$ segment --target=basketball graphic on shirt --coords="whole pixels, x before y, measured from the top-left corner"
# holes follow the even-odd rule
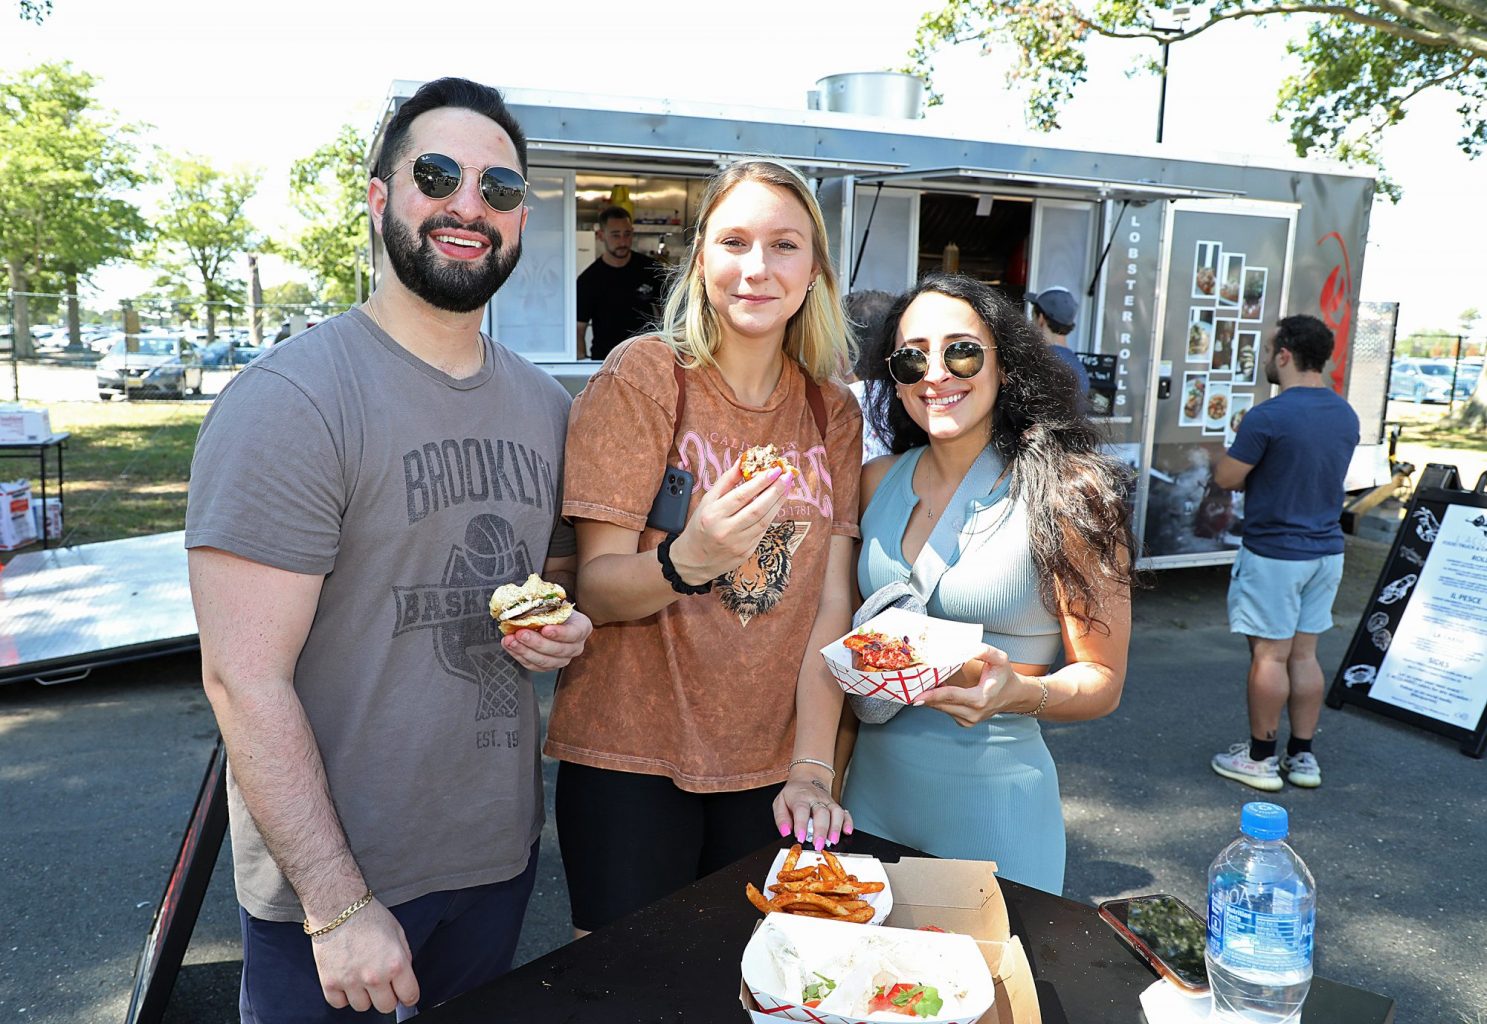
[[[513,527],[504,518],[491,514],[480,514],[471,519],[465,531],[464,544],[466,559],[471,569],[484,579],[510,580],[519,576],[515,561],[518,556]],[[525,565],[529,563],[523,546],[521,553]]]
[[[811,528],[811,522],[781,521],[770,526],[754,552],[739,568],[720,577],[715,591],[726,608],[738,614],[742,625],[746,626],[754,617],[768,613],[777,606],[789,584],[794,554]]]
[[[440,661],[452,674],[475,682],[480,690],[476,721],[492,718],[511,718],[517,715],[521,679],[517,665],[500,645],[499,628],[484,603],[477,609],[463,609],[467,613],[436,630],[436,645]],[[487,512],[472,517],[464,532],[464,549],[453,548],[446,572],[446,581],[463,589],[476,587],[487,596],[497,585],[524,580],[535,569],[525,544],[516,541],[514,529],[505,518]]]

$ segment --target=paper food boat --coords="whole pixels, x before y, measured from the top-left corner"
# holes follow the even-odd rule
[[[987,1024],[1042,1024],[1039,1002],[1028,959],[1019,940],[1011,934],[1009,917],[995,874],[995,863],[903,857],[897,862],[881,864],[892,885],[894,904],[882,928],[869,928],[821,919],[774,913],[760,920],[742,958],[738,999],[751,1024],[771,1024],[786,1020],[842,1024],[883,1024],[892,1020],[921,1022],[925,1019],[879,1014],[866,1018],[844,1015],[826,1007],[806,1008],[795,1003],[802,991],[780,992],[786,983],[777,966],[762,962],[774,958],[759,936],[765,930],[788,937],[808,935],[812,957],[818,949],[827,956],[873,937],[886,937],[914,948],[929,948],[935,956],[948,955],[951,969],[957,972],[942,985],[931,977],[898,980],[936,985],[947,1000],[945,1010],[956,1014],[938,1020]],[[968,993],[959,1010],[948,1002],[947,987]],[[978,964],[962,961],[967,939],[976,953]],[[917,930],[930,925],[952,934]],[[976,978],[974,993],[966,988]],[[976,1013],[972,1003],[983,1005]]]
[[[935,1024],[974,1024],[994,1003],[996,986],[989,966],[972,936],[878,928],[864,928],[828,920],[770,913],[750,939],[742,959],[743,980],[760,1011],[773,1019],[834,1024],[860,1024],[896,1020]],[[886,966],[898,981],[935,985],[944,1003],[940,1013],[929,1018],[883,1013],[867,1017],[855,1015],[853,1009],[865,1011],[875,975]],[[827,973],[838,985],[816,1008],[799,1005],[803,981],[815,972]]]
[[[983,633],[981,625],[935,618],[897,608],[889,608],[821,650],[831,673],[845,691],[859,695],[911,703],[925,691],[950,681],[966,661],[981,651]],[[864,671],[853,668],[851,653],[843,642],[854,633],[876,631],[892,636],[907,637],[922,660],[921,664],[903,670]]]
[[[877,858],[862,854],[840,854],[836,855],[849,875],[855,875],[861,882],[883,882],[884,888],[881,892],[862,894],[861,898],[873,907],[875,913],[868,923],[874,925],[882,923],[892,909],[893,903],[891,887],[887,874],[881,862]],[[778,875],[788,854],[788,849],[781,849],[777,854],[769,870],[765,884],[760,887],[766,898],[774,897],[767,887],[778,882]],[[796,865],[797,868],[809,868],[823,862],[826,858],[814,851],[808,849],[803,851]]]

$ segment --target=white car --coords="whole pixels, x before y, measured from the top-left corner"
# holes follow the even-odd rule
[[[107,401],[117,395],[146,393],[181,398],[187,393],[202,394],[203,371],[200,355],[192,344],[179,336],[153,334],[119,339],[94,369],[100,399]]]

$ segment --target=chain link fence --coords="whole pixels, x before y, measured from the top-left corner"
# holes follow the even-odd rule
[[[0,295],[0,399],[42,405],[62,401],[211,398],[235,373],[263,350],[347,309],[347,305],[327,302],[246,304],[192,299],[140,299],[101,309],[78,303],[76,297],[55,293],[6,291]]]

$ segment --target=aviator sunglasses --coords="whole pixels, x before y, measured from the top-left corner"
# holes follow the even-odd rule
[[[437,153],[425,153],[393,169],[389,178],[411,162],[413,182],[426,197],[438,200],[447,198],[461,187],[464,169],[476,169],[469,165],[460,165],[453,158]],[[480,171],[479,190],[486,205],[495,212],[511,212],[522,205],[528,186],[523,176],[515,169],[499,166],[490,166]]]
[[[945,347],[942,358],[946,369],[954,376],[961,379],[973,378],[983,368],[988,347],[976,341],[960,340]],[[923,350],[911,347],[904,347],[896,350],[886,358],[889,374],[899,385],[910,386],[917,384],[925,378],[929,369],[929,355]]]

